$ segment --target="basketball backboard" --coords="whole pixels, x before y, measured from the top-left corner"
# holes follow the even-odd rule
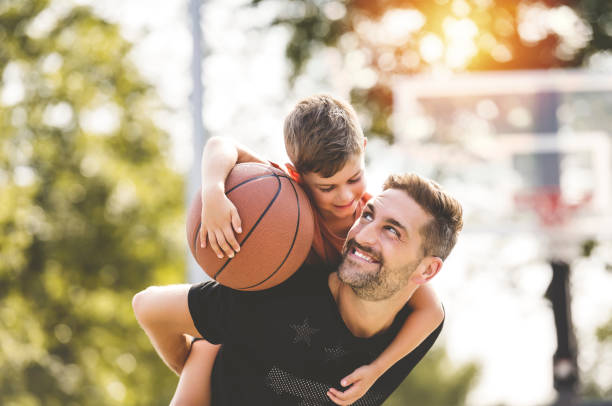
[[[456,192],[464,203],[466,231],[502,233],[528,232],[540,234],[552,240],[574,243],[586,240],[612,237],[612,136],[609,131],[612,127],[612,82],[608,75],[574,70],[471,73],[448,76],[425,75],[396,78],[394,89],[394,111],[393,126],[397,143],[405,148],[411,159],[427,163],[432,172],[427,174],[448,184],[458,184]]]

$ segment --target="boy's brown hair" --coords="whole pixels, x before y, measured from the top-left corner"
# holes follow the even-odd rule
[[[462,207],[458,201],[445,191],[436,183],[413,173],[401,175],[390,175],[385,182],[383,187],[384,191],[391,188],[405,191],[422,209],[433,217],[431,221],[421,228],[420,233],[423,240],[422,245],[425,256],[434,256],[445,260],[450,253],[456,242],[459,233],[463,226]]]
[[[347,103],[327,95],[316,95],[301,100],[287,116],[284,123],[284,133],[285,145],[288,156],[299,173],[305,173],[314,172],[325,178],[330,177],[343,168],[347,161],[354,155],[363,152],[364,136],[354,109]]]

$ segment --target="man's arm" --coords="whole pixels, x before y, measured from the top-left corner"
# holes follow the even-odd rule
[[[188,306],[188,293],[191,285],[171,285],[160,287],[150,287],[136,294],[133,299],[132,304],[137,320],[146,333],[157,352],[164,362],[176,373],[180,375],[185,363],[190,347],[190,338],[185,335],[200,337],[200,335],[193,323]]]

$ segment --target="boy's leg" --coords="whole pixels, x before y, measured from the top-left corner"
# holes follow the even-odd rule
[[[135,295],[132,303],[137,320],[148,336],[154,347],[162,359],[175,373],[180,374],[189,351],[190,344],[185,335],[199,336],[199,333],[195,327],[188,306],[188,293],[191,285],[171,285],[160,287],[150,287]]]
[[[169,406],[209,406],[211,401],[211,379],[212,369],[219,349],[219,345],[214,345],[204,340],[197,340],[192,343],[190,352],[180,376],[176,391],[172,400]]]

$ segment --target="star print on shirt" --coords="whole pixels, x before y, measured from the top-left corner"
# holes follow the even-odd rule
[[[298,325],[290,325],[291,328],[295,330],[296,334],[295,338],[293,339],[293,343],[296,344],[303,341],[309,346],[311,345],[311,336],[318,332],[320,330],[310,327],[309,324],[308,318],[306,318],[303,323],[304,324]]]
[[[325,360],[329,362],[340,358],[346,355],[347,353],[342,346],[338,344],[332,347],[328,347],[324,348]]]

